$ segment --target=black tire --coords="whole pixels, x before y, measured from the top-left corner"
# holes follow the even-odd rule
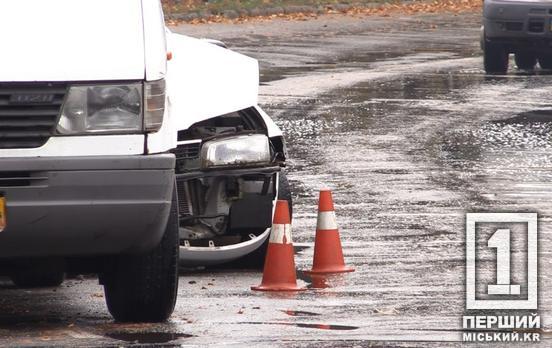
[[[239,263],[250,268],[255,269],[263,269],[267,250],[268,249],[269,239],[267,238],[263,245],[253,252],[243,258],[243,260]],[[278,193],[278,200],[287,200],[288,202],[289,211],[291,222],[293,218],[293,203],[291,191],[289,183],[287,176],[284,172],[280,172],[278,184],[279,188]]]
[[[509,55],[505,48],[501,45],[486,41],[485,40],[484,47],[484,66],[486,73],[491,74],[506,74],[508,69],[509,59]]]
[[[167,225],[162,239],[158,246],[148,253],[140,255],[122,255],[114,258],[103,276],[104,289],[107,307],[117,322],[165,322],[173,312],[177,297],[178,285],[178,261],[179,254],[178,231],[178,206],[176,190],[176,185],[173,191],[171,209]]]
[[[538,57],[538,62],[542,69],[551,70],[552,70],[552,54],[546,54]]]
[[[516,53],[515,54],[515,62],[518,69],[528,70],[532,70],[534,69],[537,62],[537,60],[536,55],[530,52],[518,52]]]
[[[293,217],[293,202],[291,190],[289,182],[287,176],[284,172],[280,172],[279,177],[279,184],[278,199],[280,200],[284,200],[288,201],[288,202],[290,221],[292,221]]]
[[[25,262],[16,265],[16,271],[9,276],[17,287],[24,288],[49,287],[56,287],[62,284],[65,278],[65,262],[61,259],[44,259]]]

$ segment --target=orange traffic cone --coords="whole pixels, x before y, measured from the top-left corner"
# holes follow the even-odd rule
[[[294,258],[294,250],[291,235],[291,223],[289,214],[288,203],[286,200],[278,200],[276,206],[269,242],[265,262],[262,281],[261,285],[250,288],[253,290],[266,291],[298,291],[307,289],[298,287],[296,279],[296,272]]]
[[[351,272],[355,269],[345,266],[342,249],[334,208],[331,191],[328,189],[322,189],[320,193],[316,235],[313,266],[312,270],[305,272],[309,274],[323,274]]]

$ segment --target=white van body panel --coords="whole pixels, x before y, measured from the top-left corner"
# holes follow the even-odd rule
[[[85,0],[81,1],[67,0],[46,1],[40,0],[0,1],[0,31],[4,33],[2,40],[2,51],[14,53],[0,55],[0,65],[10,69],[0,69],[0,82],[77,82],[141,80],[152,81],[165,78],[167,83],[167,100],[164,120],[161,128],[158,132],[145,135],[109,135],[53,136],[40,148],[0,149],[0,157],[36,157],[116,155],[128,155],[165,152],[176,147],[178,131],[186,129],[195,123],[214,117],[255,106],[267,125],[269,136],[280,136],[281,132],[271,119],[257,106],[259,77],[259,69],[257,60],[218,46],[205,41],[167,32],[164,24],[160,2],[156,0]],[[171,52],[174,58],[167,64],[167,52]],[[32,26],[24,24],[31,22]]]
[[[1,51],[10,53],[0,55],[0,81],[5,82],[26,81],[86,81],[109,80],[143,80],[145,72],[144,53],[144,24],[141,0],[88,0],[84,1],[66,0],[47,1],[41,0],[23,0],[19,1],[0,1],[0,30],[2,34]],[[160,40],[162,36],[155,34],[155,40]],[[147,16],[159,16],[160,11]],[[149,0],[143,2],[158,2]]]
[[[185,130],[195,123],[211,118],[240,110],[257,105],[259,78],[259,69],[257,60],[207,42],[205,41],[173,33],[168,36],[168,48],[173,54],[173,59],[168,63],[167,84],[167,90],[177,130]]]
[[[166,152],[177,147],[177,137],[178,133],[176,129],[175,121],[176,115],[173,113],[170,99],[167,97],[165,112],[162,125],[158,132],[147,134],[147,153],[150,154]]]
[[[28,148],[0,149],[0,158],[29,157],[48,157],[71,156],[69,157],[88,156],[135,155],[144,154],[144,135],[136,134],[138,135],[105,135],[99,136],[95,135],[89,136],[73,136],[51,137],[46,144],[38,148]]]
[[[165,35],[165,25],[160,0],[142,0],[144,29],[145,63],[146,81],[153,81],[161,79],[165,77],[167,68],[167,45]]]
[[[267,132],[269,137],[279,137],[283,136],[283,134],[281,130],[267,113],[259,107],[257,106],[256,108],[259,113],[262,117],[266,126],[267,126]]]
[[[195,123],[257,105],[257,101],[259,77],[258,62],[254,59],[204,41],[178,34],[174,34],[167,30],[168,51],[172,53],[173,58],[168,63],[166,79],[167,96],[166,111],[162,126],[158,132],[147,135],[147,153],[159,153],[175,148],[177,144],[177,132],[188,128]]]

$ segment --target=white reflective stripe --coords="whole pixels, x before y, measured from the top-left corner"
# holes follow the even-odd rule
[[[271,243],[286,244],[291,244],[292,242],[291,231],[291,225],[289,224],[273,224],[270,236],[269,242]],[[284,239],[285,236],[285,241]]]
[[[317,230],[334,230],[338,229],[335,213],[334,211],[327,211],[325,212],[319,212],[318,214],[317,225]]]

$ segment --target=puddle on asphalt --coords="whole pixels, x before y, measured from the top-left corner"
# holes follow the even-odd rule
[[[318,316],[322,314],[311,312],[306,311],[288,310],[282,310],[282,312],[290,316]]]
[[[485,158],[488,162],[490,154],[498,154],[515,150],[523,158],[535,151],[542,152],[552,148],[552,110],[535,110],[520,113],[510,118],[485,122],[475,129],[456,129],[446,133],[442,140],[441,150],[439,155],[444,161],[456,166],[463,166],[467,168],[472,168],[475,162],[481,162]],[[549,157],[548,153],[543,153],[539,161],[543,161]]]
[[[137,333],[129,332],[117,332],[113,333],[107,333],[106,336],[113,339],[129,342],[135,342],[141,344],[161,344],[166,343],[177,340],[177,339],[193,337],[193,335],[178,333],[152,332],[141,332]]]
[[[40,325],[44,326],[53,325],[63,324],[66,320],[60,317],[46,316],[40,317],[36,316],[13,316],[9,317],[0,317],[0,327],[4,328],[13,327],[25,327],[31,325]]]
[[[355,326],[337,325],[317,324],[295,323],[291,324],[291,322],[289,325],[298,327],[303,328],[309,328],[327,330],[335,330],[346,331],[359,329],[360,328]]]
[[[298,278],[310,284],[306,288],[313,289],[321,289],[334,288],[347,285],[347,274],[337,274],[321,275],[307,274],[303,272],[299,271],[297,275]]]
[[[294,245],[294,250],[296,254],[301,252],[307,249],[311,248],[311,246],[307,245]]]
[[[532,123],[552,123],[552,109],[542,109],[540,110],[535,110],[521,113],[516,116],[509,119],[497,121],[494,122],[496,123],[513,124],[517,123],[521,124]]]
[[[356,330],[360,328],[355,326],[341,325],[328,324],[312,323],[299,323],[277,322],[242,322],[240,324],[266,325],[276,325],[289,326],[293,326],[301,328],[305,328],[325,330],[330,330],[345,331]]]

